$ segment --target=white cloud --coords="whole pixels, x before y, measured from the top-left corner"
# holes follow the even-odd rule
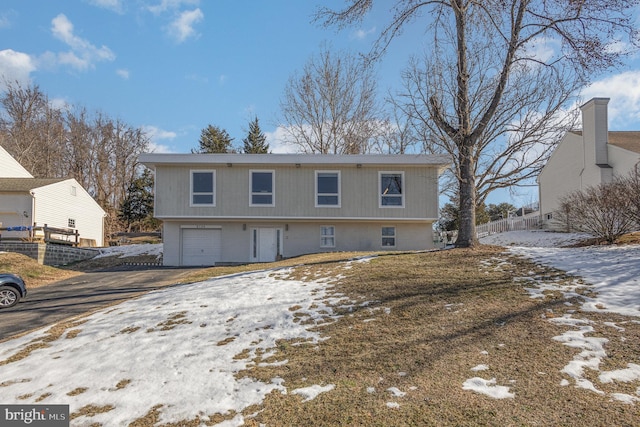
[[[287,142],[288,134],[285,128],[279,125],[273,132],[263,132],[266,137],[266,141],[269,145],[269,148],[272,153],[294,153],[299,152],[296,146],[292,144]]]
[[[0,77],[7,81],[16,81],[20,83],[28,83],[30,80],[30,73],[36,70],[36,66],[32,57],[25,53],[15,51],[11,49],[0,50]],[[0,80],[0,85],[2,85],[2,80]]]
[[[104,46],[99,48],[95,46],[88,41],[74,34],[74,26],[64,14],[60,14],[52,20],[52,25],[51,29],[54,36],[69,46],[71,50],[67,52],[58,53],[58,59],[60,63],[71,66],[76,69],[82,71],[95,67],[95,62],[106,61],[114,61],[115,55],[108,47]]]
[[[16,15],[16,11],[10,10],[0,13],[0,29],[4,29],[9,28],[12,26],[12,20],[15,15]]]
[[[95,6],[110,10],[120,14],[124,11],[122,0],[89,0],[89,3]]]
[[[610,98],[608,109],[608,116],[611,130],[623,130],[624,126],[630,124],[635,125],[635,130],[640,129],[640,93],[640,70],[634,70],[625,72],[607,77],[593,83],[582,91],[582,97],[585,102],[590,99],[596,97],[601,97]]]
[[[125,69],[117,69],[116,72],[116,74],[125,80],[128,80],[130,76],[130,74],[129,70]]]
[[[369,30],[359,29],[352,34],[352,38],[360,40],[364,40],[368,36],[376,32],[376,27],[371,27],[373,28],[367,29]]]
[[[169,11],[178,9],[184,5],[187,6],[196,6],[200,4],[200,0],[160,0],[162,1],[154,6],[148,6],[147,9],[151,12],[157,15]]]
[[[195,10],[181,12],[175,20],[171,22],[168,28],[168,33],[176,42],[181,43],[191,37],[197,37],[197,34],[194,28],[194,25],[200,22],[204,19],[204,14],[199,8],[193,9]]]
[[[558,41],[550,38],[540,37],[534,39],[524,47],[524,52],[526,57],[545,63],[551,60],[556,56],[560,49],[560,45]]]
[[[152,125],[146,125],[142,126],[142,130],[147,136],[150,140],[149,148],[149,152],[158,153],[168,153],[175,152],[168,145],[160,144],[159,141],[164,140],[173,140],[177,136],[176,132],[164,130]]]

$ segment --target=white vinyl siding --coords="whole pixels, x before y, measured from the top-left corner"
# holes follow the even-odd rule
[[[405,203],[404,198],[404,172],[393,172],[381,171],[379,174],[379,207],[403,208]]]
[[[191,201],[191,206],[215,206],[216,201],[215,192],[215,186],[216,170],[192,170],[190,175]]]
[[[34,197],[34,212],[31,221],[39,226],[46,224],[51,227],[70,228],[70,219],[74,220],[74,227],[79,233],[80,238],[95,242],[96,246],[104,246],[103,225],[105,212],[85,190],[73,179],[63,181],[32,190]],[[76,196],[71,196],[71,187],[76,187]]]
[[[275,172],[272,170],[250,170],[250,206],[275,206],[274,195],[274,187],[275,185],[274,180]]]
[[[320,247],[325,248],[332,248],[336,246],[335,241],[335,226],[320,226]]]
[[[315,171],[315,191],[316,207],[340,207],[341,203],[340,196],[340,171]]]

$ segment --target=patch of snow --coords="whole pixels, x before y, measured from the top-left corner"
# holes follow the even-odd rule
[[[602,372],[599,376],[599,380],[603,383],[609,383],[615,381],[630,382],[640,380],[640,365],[632,363],[628,363],[626,368],[612,371],[608,371]]]
[[[118,256],[119,258],[123,258],[144,255],[152,255],[158,257],[163,254],[163,243],[158,244],[139,244],[116,246],[101,248],[98,249],[100,253],[94,258],[98,258],[110,256]]]
[[[401,406],[396,402],[387,402],[386,405],[388,408],[393,409],[397,409]]]
[[[386,390],[394,396],[397,397],[404,397],[406,394],[406,392],[403,392],[396,387],[391,387]]]
[[[477,372],[480,371],[488,370],[489,368],[489,366],[482,364],[476,366],[472,368],[471,367],[471,371]]]
[[[315,385],[303,388],[294,389],[291,393],[304,397],[303,402],[306,402],[315,399],[319,394],[333,390],[336,386],[333,384],[329,384],[325,386]]]
[[[521,231],[512,231],[485,236],[479,239],[481,243],[485,244],[503,246],[536,247],[558,247],[572,245],[593,237],[587,233],[561,233],[538,230],[525,230]]]
[[[487,380],[477,377],[465,380],[462,388],[465,390],[469,390],[492,397],[497,399],[514,398],[515,394],[510,392],[509,387],[496,385],[496,379]]]

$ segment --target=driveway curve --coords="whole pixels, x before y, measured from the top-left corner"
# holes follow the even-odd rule
[[[150,291],[177,284],[181,278],[194,271],[193,268],[176,268],[129,266],[94,272],[86,273],[38,288],[28,289],[27,297],[14,307],[0,310],[0,341],[79,315],[129,299]]]

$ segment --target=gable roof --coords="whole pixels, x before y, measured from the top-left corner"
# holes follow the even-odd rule
[[[608,136],[608,144],[636,153],[640,153],[640,131],[609,131]],[[568,132],[581,136],[582,134],[582,130],[572,130]]]
[[[617,131],[613,132],[609,132],[609,144],[637,153],[640,153],[640,131]]]
[[[33,189],[56,183],[67,180],[66,178],[0,178],[0,192],[28,192]]]

